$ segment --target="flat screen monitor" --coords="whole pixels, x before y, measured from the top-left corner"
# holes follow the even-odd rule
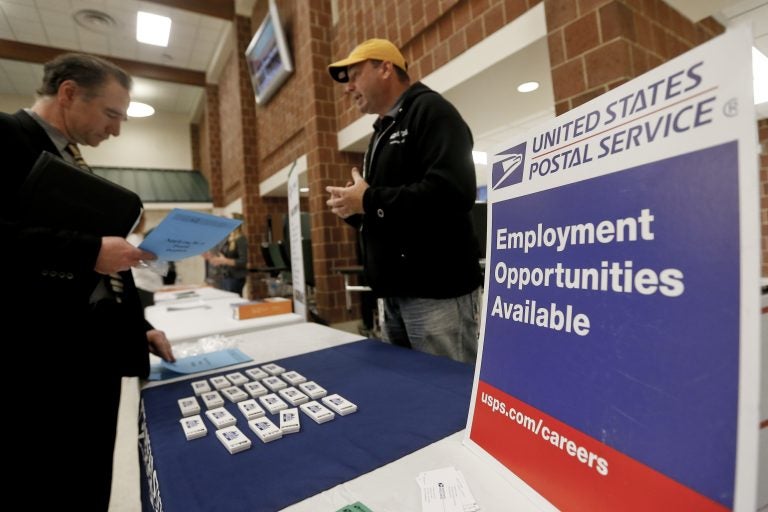
[[[246,49],[245,55],[257,104],[264,105],[287,79],[293,71],[293,67],[287,41],[279,17],[277,7],[274,0],[269,0],[268,13]]]

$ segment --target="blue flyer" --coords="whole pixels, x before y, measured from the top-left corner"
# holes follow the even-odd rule
[[[242,223],[242,221],[189,210],[173,209],[163,221],[151,231],[138,248],[154,253],[160,261],[176,261],[201,254],[212,249],[232,231]]]
[[[238,349],[232,348],[178,359],[173,363],[163,362],[151,366],[150,373],[148,380],[165,380],[190,374],[202,372],[246,362],[253,359]]]

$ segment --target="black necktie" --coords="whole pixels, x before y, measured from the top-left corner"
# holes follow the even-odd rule
[[[123,292],[123,281],[121,276],[115,272],[106,277],[103,281],[107,289],[111,290],[117,302],[122,302]],[[65,149],[73,158],[75,164],[85,171],[92,173],[92,170],[83,157],[75,143],[68,143],[65,148]]]
[[[88,165],[81,154],[77,145],[73,143],[68,143],[64,149],[71,155],[73,159],[75,164],[82,169],[92,173],[91,169]]]

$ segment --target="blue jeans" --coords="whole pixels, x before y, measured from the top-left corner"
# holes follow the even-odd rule
[[[416,350],[440,356],[446,356],[458,361],[474,363],[476,358],[478,345],[478,309],[479,289],[457,298],[441,299],[398,297],[383,298],[384,310],[383,335],[386,341],[399,346],[409,346]]]

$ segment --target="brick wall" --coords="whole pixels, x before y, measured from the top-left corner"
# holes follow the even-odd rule
[[[722,33],[723,27],[711,18],[695,24],[661,0],[546,0],[545,5],[548,34],[548,42],[557,115],[570,110]]]
[[[211,195],[214,206],[223,206],[223,195],[221,175],[221,136],[219,118],[218,86],[214,84],[207,84],[205,94],[205,104],[202,119],[199,125],[200,144],[199,149],[199,168],[208,181]]]
[[[405,0],[382,2],[375,0],[339,0],[339,22],[332,32],[331,58],[326,64],[345,57],[361,41],[375,37],[382,37],[390,40],[400,48],[408,64],[410,77],[418,81],[495,32],[540,2],[539,0]],[[344,127],[360,117],[356,107],[342,96],[340,87],[336,93],[339,99],[337,103],[339,127]]]
[[[241,116],[242,108],[239,66],[240,53],[236,52],[230,56],[223,68],[218,84],[219,110],[219,119],[221,138],[221,173],[224,205],[244,196],[243,179],[245,168],[243,149],[243,121]]]
[[[200,128],[199,124],[194,124],[190,124],[190,148],[192,156],[192,169],[196,170],[200,170],[201,166],[200,147]]]

